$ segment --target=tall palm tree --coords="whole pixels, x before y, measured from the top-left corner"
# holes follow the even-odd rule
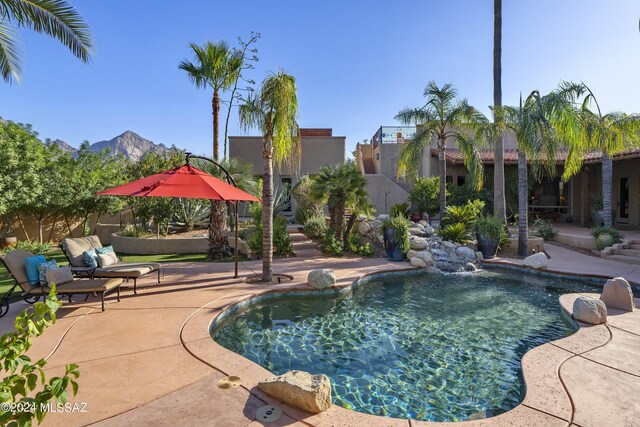
[[[518,158],[518,256],[528,256],[528,199],[529,195],[528,182],[528,160],[534,161],[534,175],[540,179],[543,171],[550,175],[555,175],[555,165],[556,155],[560,144],[553,125],[560,119],[567,119],[562,114],[567,111],[571,111],[571,108],[562,108],[562,99],[553,93],[541,98],[539,91],[532,91],[523,103],[522,96],[518,107],[505,106],[493,108],[501,110],[493,112],[502,119],[499,133],[504,134],[506,130],[512,132],[516,138]]]
[[[185,60],[179,64],[179,68],[187,72],[188,78],[194,83],[197,88],[209,88],[213,89],[212,105],[213,127],[213,157],[216,162],[219,158],[219,116],[221,103],[220,92],[231,87],[237,79],[239,74],[238,70],[242,64],[242,59],[236,54],[232,52],[224,41],[216,43],[208,41],[202,47],[192,42],[189,45],[193,52],[195,57],[195,63]]]
[[[93,42],[91,33],[87,24],[73,6],[65,0],[0,0],[0,73],[5,81],[9,83],[13,81],[20,82],[22,69],[19,44],[17,36],[17,28],[28,28],[40,33],[44,33],[58,40],[83,62],[88,62],[93,48]]]
[[[448,83],[439,88],[434,81],[430,81],[423,92],[427,102],[423,107],[411,109],[407,108],[401,110],[395,118],[405,124],[418,124],[418,131],[414,138],[405,143],[400,152],[397,173],[399,178],[418,178],[421,161],[424,151],[430,149],[432,141],[436,140],[439,153],[440,191],[440,205],[439,209],[440,217],[444,215],[446,207],[446,146],[448,141],[456,142],[464,157],[464,164],[468,171],[470,183],[477,189],[481,188],[483,179],[482,164],[478,151],[468,133],[459,129],[471,131],[479,124],[488,122],[486,117],[473,107],[469,105],[466,99],[460,100],[456,98],[457,92],[453,85]]]
[[[301,147],[299,129],[296,119],[298,114],[297,90],[295,78],[281,70],[277,74],[273,73],[263,81],[257,94],[250,95],[245,103],[239,107],[240,123],[246,130],[256,127],[263,133],[263,185],[262,200],[263,208],[262,213],[263,235],[263,261],[262,280],[269,283],[272,279],[273,233],[273,165],[287,165],[296,171],[299,166],[301,154]]]
[[[366,189],[366,181],[355,165],[355,162],[351,161],[338,165],[329,165],[323,166],[313,180],[311,188],[311,194],[313,198],[319,201],[326,201],[329,209],[330,221],[330,228],[334,231],[337,238],[341,238],[346,242],[348,235],[343,232],[345,212],[348,207],[363,211],[370,212],[368,199]]]
[[[493,92],[494,102],[494,122],[499,123],[503,119],[500,117],[502,102],[502,93],[501,78],[502,68],[501,64],[502,44],[502,0],[494,0],[494,34],[493,57],[493,78],[494,88]],[[494,159],[494,215],[506,220],[505,178],[504,171],[504,148],[503,135],[499,133],[495,136]]]
[[[576,173],[580,170],[584,156],[590,152],[596,150],[602,152],[602,204],[604,212],[604,225],[609,227],[613,225],[612,210],[613,167],[611,156],[626,149],[640,146],[640,115],[636,114],[629,115],[621,112],[610,112],[604,115],[595,96],[589,87],[583,83],[562,82],[558,91],[573,102],[579,103],[579,126],[564,126],[563,135],[570,145],[570,151],[566,161],[563,179]],[[590,109],[591,103],[595,104],[596,112]]]

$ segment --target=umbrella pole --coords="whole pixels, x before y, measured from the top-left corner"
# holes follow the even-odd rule
[[[234,204],[235,226],[235,273],[234,278],[238,278],[238,255],[239,251],[238,244],[238,230],[239,226],[238,219],[238,203],[237,200]]]

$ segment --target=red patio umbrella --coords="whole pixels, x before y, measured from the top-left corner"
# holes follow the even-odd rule
[[[233,185],[224,182],[201,170],[189,165],[189,158],[195,156],[187,155],[187,164],[183,166],[156,174],[119,186],[96,193],[100,195],[145,197],[173,197],[221,200],[233,203],[235,215],[235,277],[238,277],[238,216],[237,201],[260,201],[258,198],[237,188]],[[227,171],[218,164],[213,162],[226,173],[229,181],[234,182]]]

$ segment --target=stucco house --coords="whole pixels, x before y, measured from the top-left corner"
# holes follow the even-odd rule
[[[590,153],[585,159],[581,171],[566,182],[560,180],[567,151],[559,151],[556,162],[556,175],[544,177],[540,182],[535,182],[530,186],[529,207],[531,217],[539,216],[563,222],[571,222],[585,226],[590,223],[592,206],[601,203],[601,153],[597,152]],[[402,146],[412,133],[415,134],[415,127],[403,127],[383,126],[376,133],[369,143],[356,145],[356,162],[369,184],[369,193],[375,190],[379,182],[386,182],[387,200],[394,200],[386,204],[379,197],[374,200],[379,213],[386,213],[391,205],[408,197],[407,191],[411,189],[412,184],[396,178],[398,156]],[[640,149],[631,149],[612,156],[613,162],[613,208],[615,212],[614,223],[640,226]],[[447,163],[446,178],[448,183],[457,186],[464,185],[467,173],[463,163],[463,156],[454,144],[448,144],[446,156]],[[517,155],[516,142],[513,135],[506,135],[504,160],[508,186],[514,183],[509,180],[509,176],[517,177]],[[424,151],[420,169],[420,176],[439,176],[438,152],[435,140],[430,149]],[[483,163],[490,177],[494,162],[493,152],[482,150],[481,155]],[[507,194],[507,206],[513,213],[517,213],[517,199]],[[486,184],[491,189],[491,182]]]
[[[317,174],[322,166],[341,164],[345,162],[345,150],[346,136],[334,136],[331,128],[300,128],[302,153],[299,171],[295,171],[285,167],[281,168],[274,168],[274,188],[282,187],[291,188],[298,182],[301,176]],[[229,149],[230,157],[240,157],[253,164],[253,172],[260,177],[263,173],[263,136],[229,136]],[[295,212],[296,206],[295,199],[291,198],[291,212]]]

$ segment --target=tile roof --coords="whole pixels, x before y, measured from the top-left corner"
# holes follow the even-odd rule
[[[464,164],[462,152],[455,148],[446,148],[446,156],[447,162],[451,164]],[[631,158],[640,157],[640,148],[635,148],[620,152],[612,156],[613,160],[621,160]],[[516,149],[504,149],[504,164],[517,164],[518,154]],[[593,152],[584,157],[584,163],[600,163],[602,156],[602,152]],[[480,154],[483,164],[492,164],[494,161],[494,155],[492,151],[486,150],[482,150]],[[567,150],[559,150],[556,161],[559,164],[563,164],[566,159],[568,152]],[[431,152],[433,157],[438,157],[438,148],[432,148]]]

